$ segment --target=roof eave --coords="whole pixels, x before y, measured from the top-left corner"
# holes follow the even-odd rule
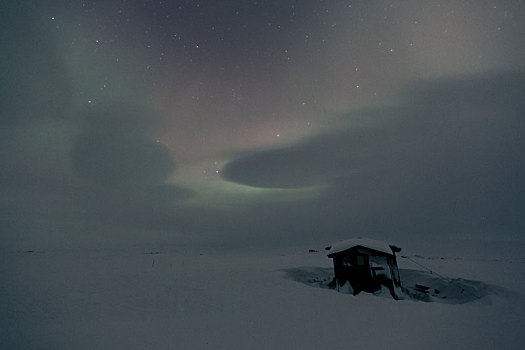
[[[347,252],[353,249],[358,248],[363,248],[380,254],[383,255],[395,256],[395,251],[400,252],[401,248],[394,246],[397,250],[394,250],[391,245],[392,251],[392,253],[388,253],[384,251],[365,246],[361,245],[357,245],[350,248],[340,251],[328,254],[327,257],[332,258],[338,255],[342,255]]]

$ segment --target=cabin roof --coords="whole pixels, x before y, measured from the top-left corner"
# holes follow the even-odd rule
[[[326,248],[328,251],[328,257],[332,257],[334,255],[358,246],[366,248],[380,252],[390,255],[394,255],[394,251],[399,251],[400,248],[383,241],[367,238],[360,238],[353,238],[337,242]]]

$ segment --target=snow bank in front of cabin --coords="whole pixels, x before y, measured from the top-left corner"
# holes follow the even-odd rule
[[[488,284],[480,281],[476,281],[460,278],[448,278],[425,270],[399,269],[402,285],[402,292],[399,296],[401,299],[428,302],[435,302],[451,304],[461,304],[473,302],[487,303],[491,302],[492,297],[509,298],[517,297],[517,293],[496,285]],[[330,289],[336,289],[339,293],[352,294],[355,292],[348,281],[342,286],[338,287],[334,280],[334,275],[331,268],[303,267],[284,269],[289,279],[314,287]],[[383,288],[373,294],[377,296],[392,297],[388,289],[384,285]]]
[[[303,278],[314,277],[307,283],[320,286],[330,278],[332,262],[323,253],[309,253],[307,248],[276,251],[241,252],[205,250],[181,246],[159,245],[147,250],[140,247],[128,247],[93,249],[41,250],[37,248],[2,251],[0,269],[4,283],[0,288],[0,349],[7,349],[247,349],[491,349],[521,349],[525,341],[525,303],[521,293],[524,287],[525,267],[521,253],[525,245],[521,243],[521,249],[506,244],[488,249],[479,242],[478,251],[489,251],[491,255],[474,255],[458,250],[453,252],[438,244],[433,244],[434,251],[412,251],[428,257],[441,253],[454,254],[454,258],[418,260],[448,278],[480,282],[487,286],[497,286],[515,294],[501,295],[489,288],[482,302],[450,304],[409,300],[396,301],[389,297],[379,297],[365,293],[354,296],[337,292],[333,289],[312,287],[287,278],[290,269]],[[402,271],[418,268],[409,261],[400,259],[398,263]],[[465,247],[475,253],[471,245]],[[308,271],[300,266],[311,266]]]

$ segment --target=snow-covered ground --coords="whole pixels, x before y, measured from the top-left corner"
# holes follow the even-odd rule
[[[385,349],[522,349],[525,343],[525,281],[524,241],[426,241],[418,245],[414,242],[397,242],[410,260],[397,257],[402,279],[409,283],[442,283],[442,294],[447,281],[471,286],[467,293],[476,294],[476,298],[457,299],[461,302],[424,302],[411,299],[396,301],[387,297],[368,294],[350,295],[317,285],[314,278],[329,278],[331,262],[322,251],[309,253],[308,248],[322,249],[322,247],[300,247],[260,250],[246,250],[202,248],[192,245],[163,244],[153,245],[109,245],[99,248],[37,249],[7,249],[2,252],[0,270],[4,283],[0,288],[0,349]],[[433,270],[432,275],[418,264]]]

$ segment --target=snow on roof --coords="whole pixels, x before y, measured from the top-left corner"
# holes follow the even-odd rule
[[[328,251],[328,256],[350,249],[354,247],[359,246],[367,248],[388,254],[393,256],[393,251],[390,244],[386,242],[373,239],[358,237],[360,238],[355,238],[349,239],[332,244],[331,246],[326,248],[329,252]]]

